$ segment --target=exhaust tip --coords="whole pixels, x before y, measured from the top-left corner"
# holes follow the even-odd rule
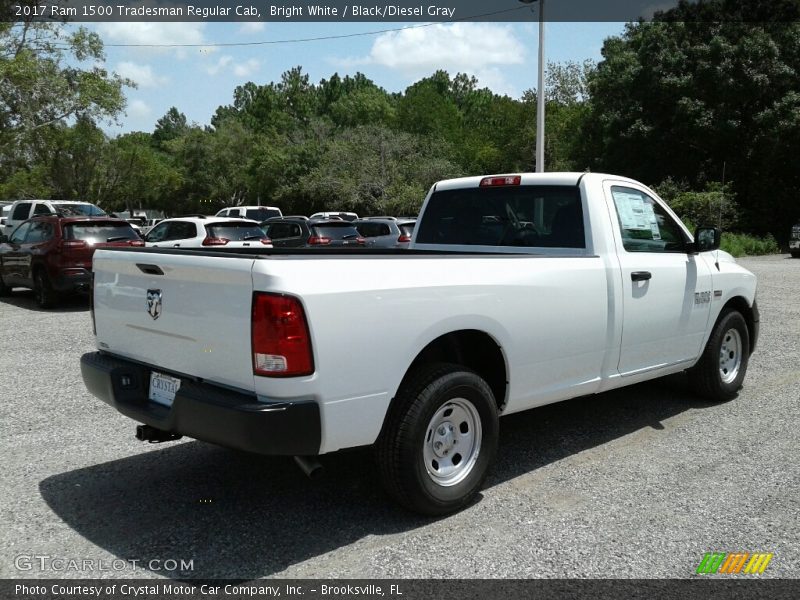
[[[177,440],[183,437],[179,434],[163,430],[147,425],[138,425],[136,429],[136,439],[152,443],[158,443]]]
[[[300,469],[304,472],[306,476],[313,480],[319,477],[322,473],[323,467],[315,457],[303,456],[293,456],[294,460]]]

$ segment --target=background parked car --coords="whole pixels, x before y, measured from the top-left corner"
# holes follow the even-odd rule
[[[5,233],[5,228],[4,228],[7,218],[10,214],[13,202],[0,202],[0,234]]]
[[[366,240],[367,247],[390,248],[407,248],[412,236],[416,220],[403,220],[393,217],[370,217],[357,220],[353,223],[357,230]]]
[[[792,258],[800,258],[800,222],[792,227],[792,230],[790,236],[789,247]]]
[[[147,247],[179,247],[183,248],[226,247],[242,248],[247,247],[272,247],[271,242],[257,222],[250,220],[199,216],[164,219],[155,226],[146,234],[144,239]]]
[[[5,222],[3,233],[10,236],[19,225],[30,218],[41,215],[80,216],[94,217],[107,215],[102,209],[91,203],[79,201],[53,200],[18,200],[13,203],[10,213]]]
[[[318,212],[311,215],[310,219],[322,220],[325,219],[331,220],[334,219],[339,219],[350,222],[356,221],[359,218],[357,214],[353,212]]]
[[[291,218],[274,218],[260,224],[272,241],[274,247],[280,248],[301,247],[341,247],[364,248],[365,240],[351,223],[341,220],[315,220],[302,217],[295,217]]]
[[[222,209],[214,216],[219,217],[225,217],[244,218],[259,222],[266,220],[270,218],[282,216],[282,212],[278,207],[266,206],[241,206]]]
[[[15,287],[34,289],[36,303],[43,308],[54,306],[64,293],[87,290],[90,285],[93,253],[96,248],[119,246],[144,246],[144,242],[125,220],[104,218],[41,216],[26,221],[16,228],[8,240],[0,245],[0,295],[6,295]]]

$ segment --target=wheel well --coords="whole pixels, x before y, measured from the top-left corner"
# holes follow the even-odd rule
[[[504,409],[508,377],[505,360],[500,347],[494,339],[485,332],[477,330],[464,330],[453,332],[443,335],[429,343],[416,357],[405,374],[404,379],[414,369],[421,364],[439,362],[451,363],[465,366],[479,374],[487,383],[493,392],[499,411]]]
[[[751,354],[754,348],[755,336],[755,316],[752,308],[744,297],[740,296],[737,296],[730,299],[724,306],[720,313],[720,314],[728,308],[738,311],[744,317],[747,327],[749,337],[751,341],[750,347]]]

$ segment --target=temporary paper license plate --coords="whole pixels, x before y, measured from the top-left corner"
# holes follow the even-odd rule
[[[181,384],[181,380],[164,374],[153,371],[151,373],[149,395],[150,400],[166,406],[171,406],[174,400],[176,394]]]

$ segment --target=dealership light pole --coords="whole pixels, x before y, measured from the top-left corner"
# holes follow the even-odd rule
[[[538,1],[539,9],[538,72],[537,105],[536,142],[535,162],[536,172],[544,172],[544,147],[545,113],[544,72],[545,68],[544,57],[544,31],[545,27],[544,10],[544,4],[545,0],[518,0],[522,3],[527,4],[532,4]]]

